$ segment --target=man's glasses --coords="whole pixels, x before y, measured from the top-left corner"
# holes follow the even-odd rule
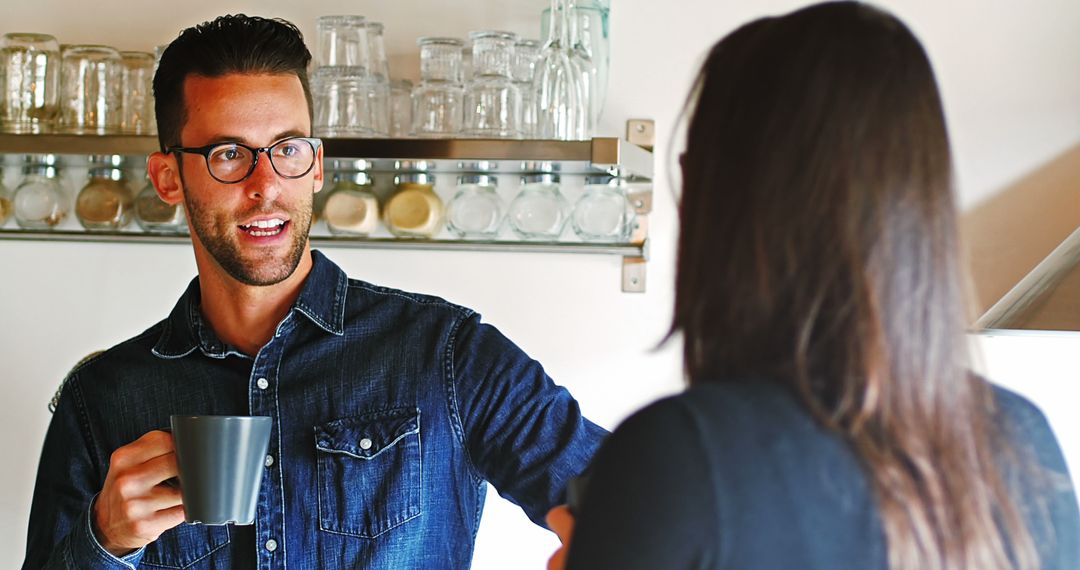
[[[167,153],[185,153],[198,154],[204,157],[210,175],[219,182],[227,184],[239,183],[249,177],[256,167],[261,153],[266,153],[275,172],[283,178],[292,179],[303,177],[311,171],[315,164],[316,151],[323,142],[318,138],[292,137],[280,141],[268,147],[255,148],[236,142],[212,144],[200,147],[189,147],[173,146],[166,149]]]

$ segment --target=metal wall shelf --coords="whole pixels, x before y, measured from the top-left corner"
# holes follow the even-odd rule
[[[653,159],[652,150],[612,137],[599,137],[586,141],[475,139],[343,139],[323,138],[326,158],[350,158],[371,160],[373,171],[393,171],[397,161],[426,161],[435,172],[452,172],[477,169],[473,161],[486,161],[482,168],[497,173],[551,172],[569,175],[606,174],[627,179],[629,197],[637,215],[637,228],[629,243],[611,244],[602,243],[450,240],[420,240],[385,238],[348,238],[311,235],[312,246],[320,247],[543,253],[564,253],[617,255],[623,257],[622,288],[623,292],[645,292],[645,264],[648,258],[648,215],[651,210]],[[98,154],[146,155],[158,150],[157,136],[41,134],[0,134],[0,153],[89,155]],[[187,234],[154,234],[135,231],[95,232],[73,230],[35,231],[9,229],[0,231],[0,240],[51,241],[117,243],[191,243]]]

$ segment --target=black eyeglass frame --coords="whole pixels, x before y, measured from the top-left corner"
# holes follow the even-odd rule
[[[278,141],[266,147],[254,147],[238,142],[220,142],[198,147],[169,146],[164,151],[169,154],[176,153],[182,153],[197,154],[203,156],[207,171],[213,179],[223,184],[234,184],[242,182],[251,176],[258,164],[261,153],[266,153],[274,172],[279,176],[286,179],[299,179],[310,173],[314,167],[318,150],[322,144],[322,140],[314,137],[289,137]],[[214,175],[209,163],[209,157],[212,150],[225,146],[234,146],[241,147],[252,153],[253,158],[247,172],[240,178],[234,181],[225,181]],[[272,157],[271,150],[281,144],[301,140],[311,145],[313,151],[311,164],[303,173],[291,176],[283,174],[277,169]]]

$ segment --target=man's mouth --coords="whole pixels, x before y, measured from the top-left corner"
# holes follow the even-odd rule
[[[281,219],[271,219],[267,220],[259,220],[247,225],[239,225],[238,227],[243,231],[254,237],[269,237],[278,235],[283,231],[289,222]]]

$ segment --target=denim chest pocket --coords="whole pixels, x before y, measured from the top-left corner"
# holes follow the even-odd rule
[[[211,561],[215,553],[230,543],[230,536],[227,526],[212,526],[184,523],[163,533],[155,541],[148,544],[140,563],[140,567],[178,569],[199,568]]]
[[[325,531],[365,538],[376,537],[421,514],[421,462],[419,410],[412,408],[394,408],[336,420],[315,428],[317,457],[320,528]]]

